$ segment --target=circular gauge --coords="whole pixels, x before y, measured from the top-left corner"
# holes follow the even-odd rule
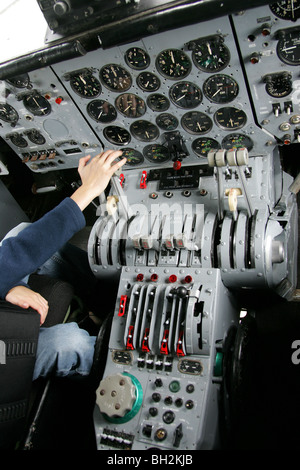
[[[300,4],[299,0],[283,0],[285,1],[280,1],[272,4],[271,3],[270,8],[273,14],[279,18],[286,20],[295,21],[299,18],[300,18]]]
[[[18,88],[24,88],[29,87],[30,83],[30,79],[28,74],[26,73],[25,73],[14,77],[7,80],[7,82]]]
[[[132,83],[132,79],[130,73],[126,69],[119,65],[115,64],[108,64],[101,68],[99,74],[100,78],[105,86],[112,91],[119,92],[126,91],[130,88]]]
[[[140,164],[143,163],[144,159],[143,155],[138,151],[132,148],[127,148],[125,149],[120,149],[123,151],[122,158],[124,158],[124,156],[127,160],[126,164],[130,165],[131,166],[135,166]]]
[[[147,142],[155,140],[159,137],[159,132],[158,127],[154,124],[148,121],[144,120],[138,120],[131,125],[130,128],[131,133],[136,139]]]
[[[186,77],[190,73],[191,69],[191,63],[189,57],[182,51],[178,49],[167,49],[160,52],[157,57],[156,62],[156,66],[158,71],[163,77],[175,80],[181,79]]]
[[[169,161],[170,157],[169,153],[167,148],[161,145],[157,144],[152,144],[154,145],[148,145],[144,148],[143,152],[145,157],[149,162],[154,163],[163,163]]]
[[[218,38],[210,39],[204,40],[198,43],[193,51],[192,55],[193,61],[197,68],[202,71],[210,73],[220,71],[224,69],[228,65],[230,61],[230,54],[229,50],[222,42],[219,37]]]
[[[265,79],[266,85],[266,92],[271,96],[277,98],[285,97],[291,93],[293,89],[293,84],[291,79],[291,75],[284,73],[279,74],[272,74],[268,75]]]
[[[0,119],[1,119],[6,122],[12,123],[16,123],[18,121],[19,117],[18,113],[17,112],[12,106],[7,103],[0,103]]]
[[[188,132],[192,134],[204,134],[210,131],[212,127],[213,123],[209,116],[204,113],[197,111],[190,111],[182,116],[181,123],[182,127]]]
[[[115,105],[119,112],[123,115],[130,118],[135,118],[140,117],[144,115],[146,111],[146,105],[143,99],[136,95],[131,93],[125,93],[118,96],[115,101]]]
[[[174,116],[168,113],[163,113],[156,117],[156,124],[162,129],[166,131],[170,131],[175,130],[178,126],[179,122],[177,118]]]
[[[136,80],[137,81],[137,85],[144,91],[151,92],[157,91],[160,87],[161,82],[159,78],[154,73],[150,72],[146,71],[148,72],[143,72],[139,74]]]
[[[239,90],[238,84],[234,79],[229,76],[221,74],[216,74],[218,75],[213,75],[206,80],[203,85],[203,92],[206,97],[212,102],[220,104],[228,103],[232,101],[237,97]]]
[[[232,107],[225,107],[219,109],[214,115],[215,121],[217,125],[221,128],[225,130],[232,130],[242,128],[246,124],[247,118],[245,112],[239,109]]]
[[[28,95],[23,99],[23,103],[27,110],[31,112],[33,114],[37,116],[45,116],[50,114],[51,112],[51,106],[49,102],[45,97],[38,93]]]
[[[97,96],[101,93],[101,85],[98,79],[91,74],[82,72],[76,75],[73,75],[70,80],[70,85],[73,90],[80,96],[84,98],[89,98],[87,99],[93,98]]]
[[[169,93],[170,98],[175,105],[181,108],[189,109],[194,108],[200,104],[202,100],[202,93],[200,88],[196,85],[190,82],[178,82],[171,87]]]
[[[289,65],[294,66],[300,65],[300,49],[299,30],[294,31],[285,32],[283,37],[278,41],[277,48],[277,54],[280,60],[285,63]]]
[[[37,130],[35,129],[33,129],[28,131],[27,130],[26,134],[30,141],[38,145],[42,145],[45,144],[46,140],[42,134]]]
[[[159,94],[153,94],[149,96],[147,100],[147,104],[151,110],[160,112],[165,111],[169,108],[170,104],[168,98],[163,95]]]
[[[195,139],[192,144],[192,149],[198,157],[206,157],[208,153],[211,149],[216,149],[216,150],[221,148],[219,143],[215,140],[211,138],[207,137],[202,137]]]
[[[130,142],[131,138],[130,133],[124,128],[117,126],[108,126],[103,129],[103,133],[106,139],[113,144],[118,145],[126,145]]]
[[[104,100],[92,100],[87,106],[87,111],[90,117],[96,121],[97,122],[105,123],[109,123],[115,120],[117,116],[117,114],[116,110],[113,105],[108,102]]]
[[[150,65],[150,58],[148,54],[141,48],[137,47],[133,47],[129,49],[128,49],[125,54],[125,60],[128,65],[129,66],[134,69],[141,70],[145,69],[146,68]]]
[[[22,148],[24,148],[28,146],[28,144],[25,138],[19,134],[15,133],[17,134],[13,134],[9,137],[12,143],[16,146]]]
[[[225,150],[236,148],[236,149],[241,148],[245,148],[245,147],[250,151],[253,147],[253,142],[250,137],[246,136],[247,135],[240,134],[236,133],[238,134],[231,134],[225,137],[222,142],[222,148],[227,149]]]

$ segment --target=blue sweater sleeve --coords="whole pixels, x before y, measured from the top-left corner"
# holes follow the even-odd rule
[[[70,198],[66,198],[56,207],[46,214],[40,219],[22,230],[17,236],[5,239],[0,247],[0,298],[4,299],[8,291],[13,287],[17,285],[24,285],[22,279],[29,274],[34,272],[69,240],[74,234],[85,226],[85,219],[81,211],[75,202]]]

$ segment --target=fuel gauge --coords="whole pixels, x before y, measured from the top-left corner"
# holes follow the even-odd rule
[[[123,159],[125,157],[127,160],[126,164],[130,165],[131,166],[135,166],[140,164],[143,163],[144,159],[143,155],[138,151],[132,148],[124,148],[120,150],[124,151],[123,152],[122,157]]]

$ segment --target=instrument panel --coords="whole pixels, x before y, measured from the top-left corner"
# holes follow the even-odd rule
[[[169,165],[177,161],[192,164],[206,163],[209,149],[246,147],[250,155],[265,155],[274,145],[298,142],[300,118],[298,90],[300,54],[299,35],[299,8],[296,1],[292,10],[289,2],[279,2],[270,6],[259,7],[228,17],[224,17],[154,35],[131,43],[103,50],[92,51],[82,57],[66,61],[1,82],[0,123],[0,134],[31,170],[37,172],[77,167],[79,158],[87,154],[94,154],[106,148],[122,149],[127,159],[126,168],[150,167],[154,164]]]

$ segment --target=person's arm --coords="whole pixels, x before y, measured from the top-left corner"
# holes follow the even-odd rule
[[[115,159],[121,156],[122,152],[109,150],[95,157],[91,160],[89,156],[80,160],[78,170],[83,184],[75,191],[71,197],[67,198],[51,211],[19,233],[17,237],[5,239],[0,248],[0,298],[4,299],[11,289],[19,285],[23,285],[22,280],[25,276],[32,273],[58,250],[79,230],[85,226],[85,219],[82,212],[87,205],[105,189],[113,173],[125,163],[126,158],[112,165]]]

